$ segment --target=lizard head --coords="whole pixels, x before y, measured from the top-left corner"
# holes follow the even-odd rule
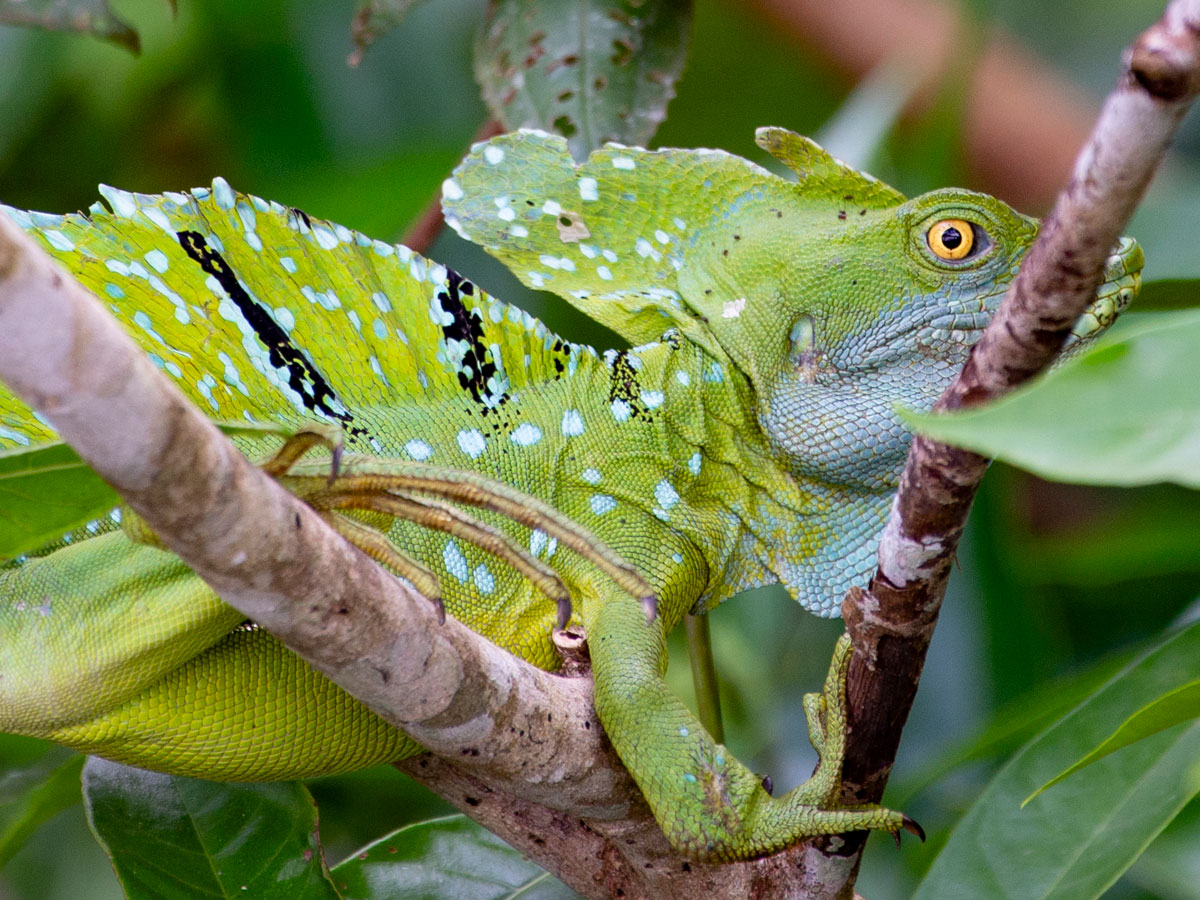
[[[504,135],[476,146],[443,187],[447,223],[494,254],[527,284],[555,292],[635,344],[656,340],[670,327],[742,372],[754,390],[760,427],[800,477],[877,495],[893,488],[908,440],[895,408],[927,409],[948,384],[993,313],[1039,226],[992,197],[962,190],[940,190],[909,200],[897,191],[833,158],[813,141],[783,129],[763,128],[757,142],[793,172],[791,181],[727,152],[708,150],[641,150],[610,143],[576,166],[561,138],[529,131]],[[1080,339],[1103,330],[1135,292],[1142,258],[1134,242],[1125,240],[1112,256],[1106,286],[1078,328]]]

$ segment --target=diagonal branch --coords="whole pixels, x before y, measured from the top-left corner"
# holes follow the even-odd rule
[[[1078,158],[1071,181],[1057,201],[994,320],[973,349],[966,366],[935,406],[941,411],[978,404],[1008,392],[1048,366],[1101,281],[1104,262],[1144,192],[1181,119],[1200,90],[1200,0],[1174,0],[1160,21],[1142,34],[1125,54],[1125,68]],[[989,461],[975,454],[917,436],[913,443],[879,552],[879,566],[868,590],[852,589],[842,608],[856,647],[849,678],[851,740],[845,765],[846,795],[864,803],[881,798],[915,692],[965,520]],[[860,852],[864,836],[859,835],[838,853],[853,857]]]

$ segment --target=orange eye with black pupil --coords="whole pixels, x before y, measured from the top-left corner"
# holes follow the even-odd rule
[[[954,261],[963,259],[971,253],[975,243],[974,230],[969,222],[959,219],[947,219],[936,222],[927,232],[927,242],[934,255],[941,259]]]

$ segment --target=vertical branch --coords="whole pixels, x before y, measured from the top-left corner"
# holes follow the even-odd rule
[[[1005,393],[1047,367],[1100,282],[1105,259],[1139,201],[1180,122],[1200,88],[1200,0],[1174,0],[1158,22],[1142,34],[1124,55],[1125,68],[1078,157],[1070,183],[1060,196],[996,316],[935,409],[946,410],[975,405]],[[988,462],[983,457],[918,436],[914,440],[880,547],[879,566],[867,590],[852,588],[842,608],[856,647],[848,682],[851,737],[844,769],[847,798],[863,803],[880,800],[915,692],[966,517]],[[864,835],[859,835],[838,853],[860,853]]]

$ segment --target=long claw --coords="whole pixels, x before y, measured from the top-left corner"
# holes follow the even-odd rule
[[[923,828],[914,820],[906,815],[902,815],[902,828],[917,837],[922,843],[926,842],[926,834]],[[895,832],[897,843],[899,843],[899,833]]]
[[[641,597],[640,600],[646,619],[647,625],[651,624],[657,615],[658,598],[655,594],[651,593]]]
[[[310,449],[317,446],[327,447],[331,452],[331,459],[327,483],[332,484],[339,474],[344,445],[341,428],[325,427],[311,424],[298,431],[286,440],[276,454],[261,465],[262,470],[272,477],[277,478],[287,474]]]
[[[426,498],[417,498],[386,492],[354,493],[335,490],[311,495],[305,499],[315,509],[359,509],[375,511],[411,521],[421,526],[452,534],[475,545],[508,563],[558,606],[561,628],[570,619],[571,603],[568,589],[554,570],[528,553],[506,534],[448,505]]]
[[[398,550],[393,543],[377,531],[353,519],[335,511],[330,511],[324,518],[340,535],[378,562],[396,572],[408,581],[433,604],[438,614],[439,624],[445,624],[445,609],[441,594],[440,584],[435,574],[422,564]]]
[[[340,489],[348,493],[370,493],[380,491],[414,493],[432,496],[490,510],[523,525],[543,531],[605,572],[623,590],[636,598],[645,598],[653,594],[653,590],[638,571],[588,530],[546,503],[507,485],[470,471],[414,463],[409,465],[406,472],[346,475],[338,481]],[[371,461],[365,460],[359,468],[369,468]]]

